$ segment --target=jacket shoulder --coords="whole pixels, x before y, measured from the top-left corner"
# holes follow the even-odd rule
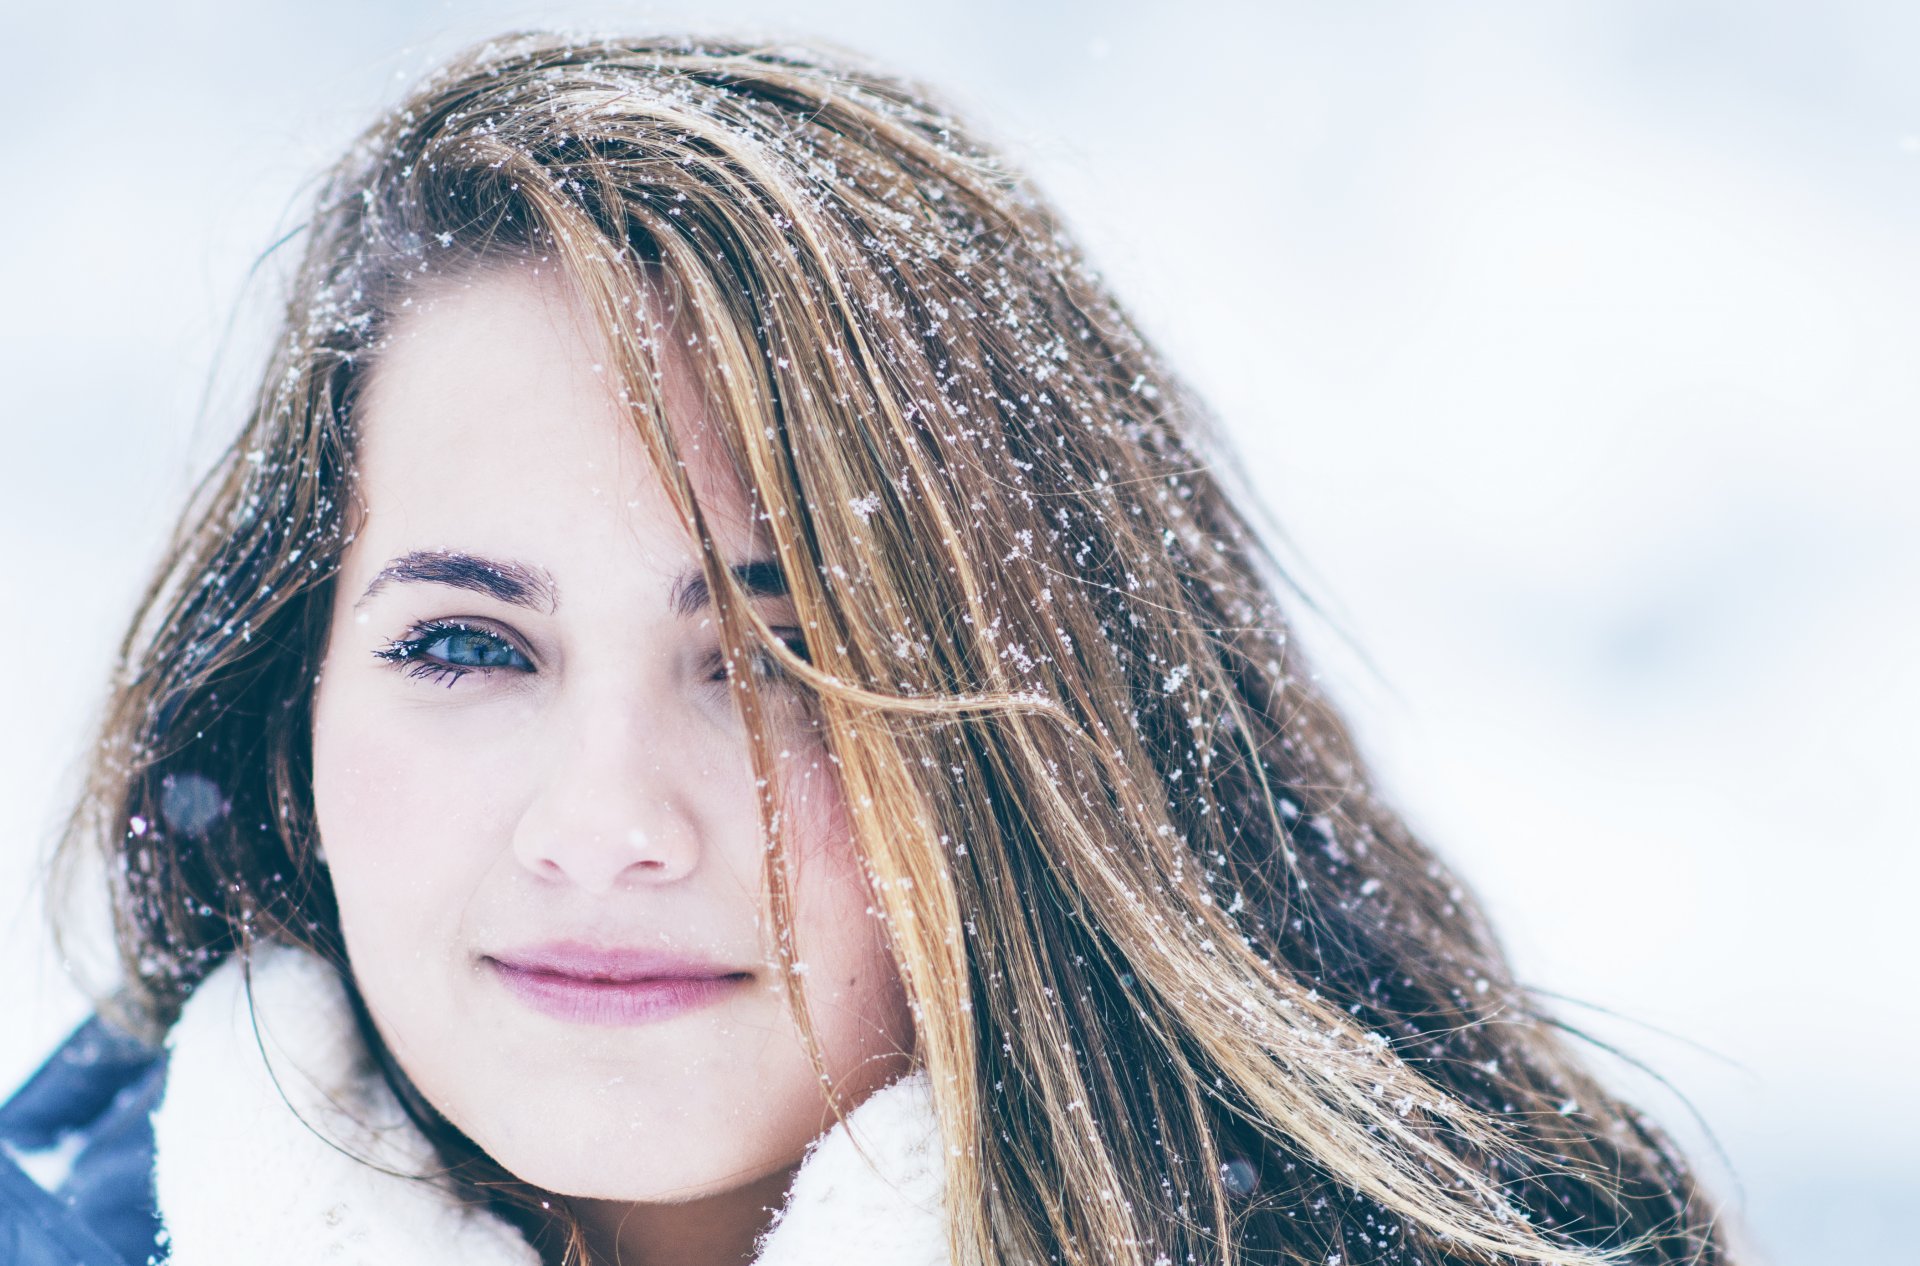
[[[153,1136],[150,1115],[165,1085],[166,1052],[134,1038],[97,1015],[79,1026],[0,1108],[0,1261],[28,1266],[141,1266],[157,1255],[160,1228],[153,1185]]]

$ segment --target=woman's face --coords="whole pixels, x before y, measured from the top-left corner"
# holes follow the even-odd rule
[[[411,303],[372,374],[360,408],[359,491],[365,511],[343,563],[313,714],[314,806],[355,978],[380,1032],[415,1085],[459,1128],[516,1176],[552,1192],[625,1201],[683,1201],[734,1189],[792,1166],[833,1117],[782,995],[759,899],[765,845],[752,770],[698,556],[612,393],[596,333],[566,287],[521,269],[505,268],[441,286]],[[906,1069],[911,1019],[849,834],[835,774],[805,711],[775,679],[766,688],[795,865],[795,946],[819,1038],[843,1109]],[[677,336],[662,371],[670,418],[725,563],[746,580],[767,623],[798,643],[798,621],[741,486],[712,458],[693,370]]]

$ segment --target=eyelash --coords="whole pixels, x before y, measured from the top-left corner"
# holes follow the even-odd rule
[[[394,641],[374,654],[408,676],[451,687],[459,679],[472,672],[488,675],[507,665],[480,666],[452,664],[440,659],[426,657],[426,650],[437,642],[454,635],[482,638],[527,661],[527,655],[506,638],[491,629],[458,621],[432,621],[416,627],[413,636]],[[533,671],[529,668],[513,670],[522,672]]]
[[[530,658],[508,639],[491,629],[458,621],[441,620],[417,626],[412,637],[395,640],[373,654],[411,677],[450,687],[456,682],[473,671],[487,676],[510,666],[458,665],[424,655],[427,649],[439,641],[455,634],[483,638],[526,660]],[[763,665],[768,679],[776,681],[784,676],[783,668],[770,656],[756,651],[751,657],[757,667]],[[728,678],[719,651],[711,658],[715,668],[708,680],[717,684]],[[804,642],[797,634],[782,639],[789,650],[803,659],[807,658]],[[523,669],[515,667],[511,671],[532,672],[531,666]]]

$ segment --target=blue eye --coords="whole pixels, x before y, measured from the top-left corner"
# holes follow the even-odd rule
[[[470,671],[489,673],[502,669],[525,672],[534,670],[528,658],[503,636],[479,626],[443,621],[420,626],[412,637],[396,641],[373,654],[416,678],[445,683],[448,687]]]
[[[769,654],[763,651],[751,651],[747,659],[750,675],[765,681],[786,681],[785,668]],[[723,657],[717,652],[713,659],[708,680],[715,683],[727,681],[733,674]],[[807,660],[807,648],[797,630],[781,638],[784,645],[801,660]]]

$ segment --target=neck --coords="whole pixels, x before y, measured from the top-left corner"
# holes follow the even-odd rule
[[[575,1199],[566,1202],[583,1229],[592,1266],[752,1266],[756,1242],[773,1220],[799,1167],[797,1163],[725,1191],[687,1201],[631,1203],[618,1201]]]

